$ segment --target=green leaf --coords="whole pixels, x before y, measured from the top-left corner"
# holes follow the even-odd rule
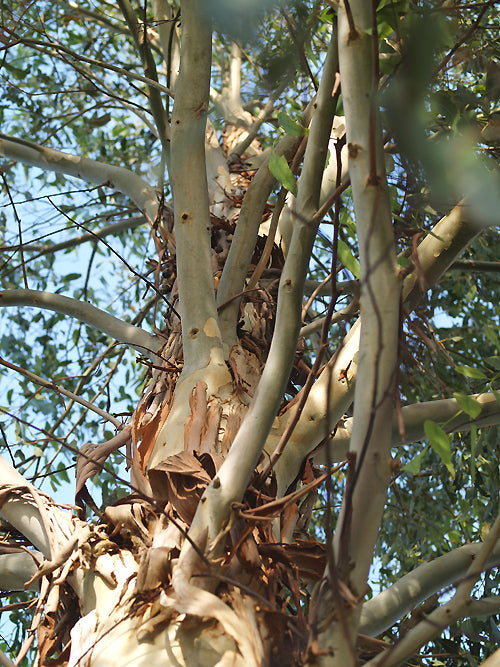
[[[279,126],[283,129],[286,134],[293,136],[303,136],[307,130],[298,123],[290,116],[283,111],[279,111],[277,115]]]
[[[63,280],[67,281],[67,282],[75,280],[81,278],[81,275],[82,274],[74,272],[76,273],[70,273],[63,277]]]
[[[480,370],[476,368],[471,367],[467,365],[461,365],[456,367],[456,371],[464,376],[469,378],[480,379],[487,379],[487,376]]]
[[[268,167],[274,177],[288,190],[295,195],[297,194],[297,186],[295,178],[284,156],[279,156],[272,150],[269,160]]]
[[[437,453],[453,478],[456,476],[451,457],[451,444],[449,435],[436,423],[430,420],[426,420],[424,423],[424,429],[430,445],[433,450]]]
[[[428,448],[427,444],[413,459],[402,467],[402,470],[411,474],[417,474],[420,470],[422,461],[424,456]]]
[[[486,324],[484,326],[484,333],[488,341],[493,344],[496,348],[500,350],[500,343],[498,335],[498,331],[494,329]]]
[[[342,240],[338,238],[338,247],[337,252],[340,260],[346,269],[350,271],[356,278],[360,278],[360,268],[358,260],[354,256],[351,250],[347,244]]]
[[[477,418],[481,412],[481,406],[479,402],[474,398],[458,392],[454,392],[453,396],[459,404],[461,409],[473,419]]]
[[[87,118],[87,123],[92,126],[96,127],[100,127],[108,123],[111,119],[111,114],[108,112],[100,116],[96,114],[90,118]]]

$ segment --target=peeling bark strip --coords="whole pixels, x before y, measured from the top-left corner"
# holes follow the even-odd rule
[[[196,385],[189,398],[189,404],[191,409],[191,413],[186,422],[184,430],[184,447],[186,452],[214,452],[217,446],[220,419],[222,412],[222,408],[215,399],[208,406],[207,401],[207,384],[203,381],[199,381]]]

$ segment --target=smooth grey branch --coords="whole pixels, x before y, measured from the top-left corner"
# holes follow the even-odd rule
[[[469,567],[480,551],[482,543],[465,545],[433,560],[422,564],[384,591],[370,600],[364,603],[361,614],[359,631],[363,634],[375,636],[383,632],[403,617],[418,605],[432,595],[457,582],[466,574]],[[490,556],[487,564],[489,567],[500,563],[500,544],[497,544]]]
[[[159,339],[155,336],[138,327],[123,321],[90,304],[69,297],[42,291],[23,289],[0,291],[0,307],[13,306],[28,306],[51,310],[74,318],[96,329],[150,357],[154,358],[159,346]]]

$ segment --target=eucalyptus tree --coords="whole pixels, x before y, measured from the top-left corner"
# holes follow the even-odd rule
[[[495,384],[500,368],[497,231],[500,196],[498,164],[498,12],[494,2],[443,4],[405,0],[228,3],[223,0],[58,2],[14,2],[2,12],[1,172],[4,190],[1,257],[3,458],[0,467],[3,540],[0,558],[0,588],[8,592],[14,623],[30,617],[25,639],[14,637],[19,661],[63,665],[156,664],[399,665],[416,653],[424,664],[476,664],[495,649],[496,568],[500,562],[496,431],[500,410]],[[53,500],[43,489],[60,492],[75,467],[75,504]]]

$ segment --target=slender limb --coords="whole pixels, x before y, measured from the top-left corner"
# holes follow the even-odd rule
[[[25,591],[24,585],[34,576],[38,568],[37,564],[34,557],[41,561],[43,557],[40,552],[29,552],[22,550],[15,553],[4,553],[0,555],[0,586],[2,591]],[[30,588],[32,590],[38,590],[38,583],[34,583]]]
[[[139,209],[143,211],[152,226],[156,220],[159,210],[159,203],[155,190],[148,185],[146,181],[127,169],[110,165],[83,157],[74,156],[57,150],[41,146],[28,141],[0,133],[0,155],[7,158],[51,172],[59,173],[99,185],[106,185],[115,189],[130,197]]]
[[[16,667],[16,663],[15,663],[2,651],[0,651],[0,665],[3,667]]]
[[[249,128],[252,123],[252,118],[251,114],[243,109],[241,98],[241,68],[242,60],[240,47],[233,41],[231,45],[229,59],[229,65],[225,70],[225,74],[222,89],[220,93],[212,89],[210,93],[214,103],[221,113],[227,123],[238,127]]]
[[[220,312],[221,330],[223,341],[229,348],[236,343],[236,327],[239,316],[239,308],[241,299],[231,299],[234,295],[242,292],[245,286],[245,282],[255,246],[266,203],[270,194],[277,182],[267,167],[268,162],[267,158],[254,177],[245,194],[234,236],[222,274],[217,293],[217,306],[230,302]],[[285,137],[276,148],[275,153],[290,158],[297,142],[295,137]]]
[[[30,256],[30,260],[40,256],[57,252],[68,248],[72,248],[87,242],[94,242],[98,239],[111,235],[118,234],[124,231],[143,225],[147,222],[146,217],[139,215],[118,220],[92,233],[85,233],[59,243],[50,244],[28,243],[22,245],[24,252],[33,252],[37,253],[34,257]],[[17,244],[10,246],[0,246],[0,251],[16,252],[21,248]]]
[[[485,393],[471,396],[481,405],[481,413],[474,419],[462,411],[456,399],[445,399],[420,403],[404,406],[401,411],[406,436],[405,443],[402,443],[397,418],[393,415],[392,434],[392,443],[393,447],[403,444],[421,441],[426,438],[424,423],[428,419],[440,424],[447,433],[458,432],[468,432],[473,425],[479,428],[500,424],[500,405],[494,393]],[[345,460],[349,447],[352,431],[353,418],[345,418],[338,426],[333,436],[326,445],[313,454],[315,462],[321,465]],[[327,456],[325,447],[330,448]]]
[[[377,125],[376,101],[373,97],[371,37],[361,31],[371,27],[371,15],[368,3],[352,0],[350,4],[355,30],[346,5],[339,13],[339,56],[349,156],[349,166],[360,252],[361,280],[361,328],[358,364],[358,381],[355,388],[353,431],[349,450],[356,453],[356,479],[352,499],[347,493],[335,535],[337,558],[345,548],[345,558],[355,564],[349,575],[349,580],[355,591],[361,591],[365,585],[371,560],[371,544],[375,542],[385,502],[387,486],[391,477],[390,454],[392,429],[393,391],[396,374],[399,325],[400,286],[392,228],[392,217],[385,173],[382,138]],[[347,565],[347,561],[338,564],[341,569]]]
[[[296,427],[285,450],[275,467],[279,488],[286,490],[296,476],[306,456],[318,446],[325,436],[326,430],[326,413],[330,414],[331,424],[336,424],[352,402],[357,374],[359,343],[359,329],[360,319],[348,333],[341,346],[339,351],[328,363],[312,388]],[[478,234],[478,228],[468,216],[467,206],[459,204],[446,216],[439,221],[418,247],[419,264],[426,284],[430,287],[437,282],[442,275]],[[269,435],[265,451],[272,452],[296,407],[295,403],[289,409],[283,413]],[[403,287],[403,296],[409,309],[418,302],[421,297],[418,277],[413,273],[406,278]],[[329,374],[331,379],[330,401],[327,408],[327,387]]]
[[[46,558],[50,558],[52,550],[46,524],[41,514],[40,509],[29,492],[33,487],[8,463],[4,457],[0,456],[0,491],[2,495],[1,502],[1,513],[5,518],[12,525],[22,534],[39,550],[43,553]]]
[[[238,318],[240,299],[232,299],[242,292],[248,272],[264,210],[269,194],[277,182],[267,167],[270,158],[266,156],[245,194],[234,236],[227,259],[225,263],[217,294],[217,303],[219,307],[227,303],[221,313],[221,327],[224,343],[230,346],[236,342],[236,326]],[[297,143],[297,137],[285,136],[280,141],[274,150],[278,156],[283,155],[289,160],[296,149],[300,147]],[[310,102],[302,116],[303,125],[309,125],[314,104]],[[321,153],[317,156],[321,159]]]
[[[177,272],[184,358],[184,374],[206,366],[211,358],[215,360],[214,355],[223,364],[222,347],[215,302],[210,237],[210,219],[205,154],[205,139],[206,117],[208,109],[211,68],[211,25],[200,0],[186,0],[181,3],[182,23],[180,72],[176,84],[177,93],[173,108],[171,157],[172,163],[172,188],[175,204],[174,223],[177,253]]]
[[[481,550],[482,543],[465,545],[419,566],[414,570],[405,575],[394,584],[378,595],[363,604],[361,614],[359,631],[363,634],[375,637],[389,628],[427,598],[455,583],[465,576],[468,569]],[[486,565],[490,567],[500,564],[500,544],[497,544],[491,553]]]
[[[275,91],[271,93],[269,99],[253,122],[249,129],[247,136],[236,146],[232,149],[228,159],[231,161],[235,161],[241,157],[249,147],[258,134],[258,132],[262,124],[271,114],[274,108],[274,103],[288,87],[289,81],[285,79]]]
[[[147,25],[140,25],[133,8],[129,0],[118,0],[118,4],[128,25],[139,52],[147,80],[158,81],[156,65],[148,40],[148,36]],[[149,95],[148,96],[150,109],[156,124],[163,150],[168,159],[170,147],[170,129],[166,112],[160,92],[156,86],[152,86],[148,84]]]
[[[121,320],[90,304],[69,297],[42,291],[22,289],[18,290],[6,290],[0,291],[0,307],[15,306],[29,306],[51,310],[74,318],[100,331],[150,357],[155,358],[160,342],[157,337],[135,326]]]
[[[466,201],[462,201],[454,207],[450,213],[439,221],[418,247],[418,257],[419,271],[415,270],[405,279],[403,286],[403,298],[405,302],[405,308],[410,309],[416,304],[421,297],[421,291],[419,283],[423,275],[425,286],[427,288],[435,284],[445,271],[453,265],[458,256],[457,249],[465,249],[479,233],[481,229],[471,218]]]
[[[396,667],[401,664],[416,651],[444,629],[457,620],[468,616],[467,607],[475,602],[469,596],[478,577],[487,565],[494,551],[498,546],[500,534],[500,515],[491,528],[485,541],[481,544],[477,554],[467,569],[452,599],[432,612],[414,627],[394,646],[381,653],[375,658],[365,664],[370,667],[375,667],[379,665],[385,667]]]

